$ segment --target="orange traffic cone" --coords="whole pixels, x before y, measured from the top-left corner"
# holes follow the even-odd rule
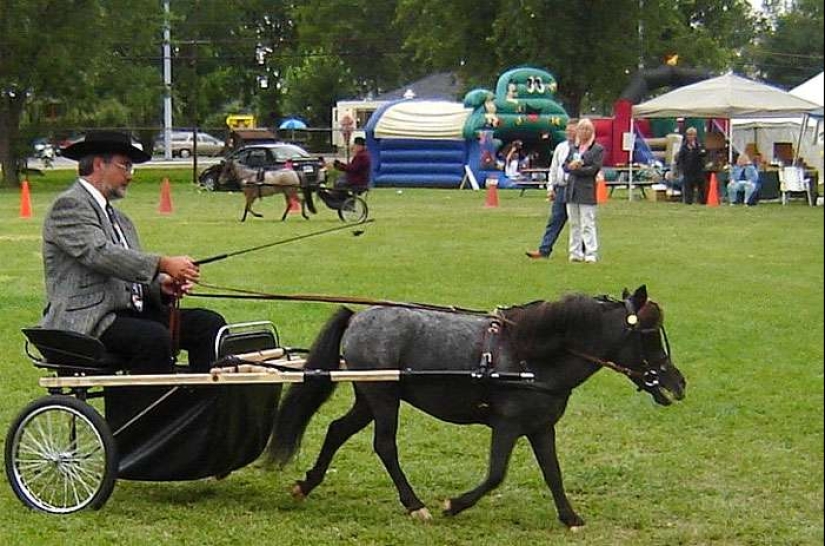
[[[603,174],[600,170],[596,178],[596,199],[598,204],[602,204],[607,202],[609,198],[607,186]]]
[[[486,187],[486,191],[485,208],[496,208],[499,206],[498,195],[497,190],[498,180],[493,178],[488,178],[485,185]]]
[[[20,209],[19,214],[20,218],[32,218],[32,208],[31,201],[29,183],[27,179],[22,182],[21,192]]]
[[[161,214],[168,214],[172,213],[171,188],[168,178],[164,177],[161,187],[161,191],[160,202],[158,210]]]
[[[289,197],[289,213],[300,213],[301,209],[300,202],[294,194]]]
[[[706,204],[709,207],[719,207],[719,196],[718,181],[715,173],[711,173],[709,186]]]

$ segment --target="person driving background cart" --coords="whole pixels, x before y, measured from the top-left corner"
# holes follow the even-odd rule
[[[362,137],[356,137],[353,142],[353,146],[354,156],[348,164],[336,159],[333,163],[334,168],[343,172],[335,182],[334,187],[337,189],[347,189],[360,193],[367,190],[369,186],[370,170],[371,166],[369,154],[366,147],[366,140]]]
[[[180,309],[178,319],[179,338],[175,339],[170,326],[169,304],[186,293],[199,277],[199,266],[189,256],[164,256],[142,251],[135,225],[124,213],[112,207],[112,202],[125,196],[134,174],[134,164],[147,162],[150,156],[132,144],[129,135],[114,131],[90,131],[83,140],[65,149],[62,155],[78,161],[79,178],[73,185],[57,197],[47,213],[43,228],[43,260],[47,303],[40,327],[67,330],[99,338],[109,352],[124,358],[128,370],[139,373],[167,373],[173,371],[176,345],[187,350],[190,368],[198,372],[207,372],[214,360],[214,338],[226,321],[219,313],[204,309]]]

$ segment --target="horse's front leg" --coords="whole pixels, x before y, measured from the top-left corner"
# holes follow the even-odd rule
[[[479,486],[465,493],[458,497],[447,500],[444,505],[444,514],[449,515],[456,515],[464,510],[473,506],[487,493],[500,485],[505,477],[511,453],[519,436],[518,432],[513,432],[514,426],[497,425],[493,427],[492,432],[490,454],[487,477]]]
[[[554,427],[550,425],[549,429],[538,431],[527,435],[546,482],[552,493],[559,518],[567,527],[574,531],[585,524],[584,520],[575,512],[565,494],[560,466],[558,461],[555,443],[555,432]]]
[[[398,458],[397,439],[398,417],[400,401],[396,386],[393,386],[376,396],[369,396],[369,402],[372,412],[375,417],[374,438],[373,446],[398,491],[400,501],[405,508],[413,518],[427,521],[431,519],[431,515],[421,500],[417,497],[401,467]]]

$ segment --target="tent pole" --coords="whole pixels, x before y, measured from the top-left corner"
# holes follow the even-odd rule
[[[793,165],[796,166],[799,164],[799,160],[801,152],[801,148],[805,133],[807,132],[807,126],[809,119],[809,114],[805,113],[802,118],[802,121],[796,147],[794,151],[793,161]]]
[[[634,119],[631,114],[630,121],[630,129],[629,127],[630,138],[628,168],[628,200],[632,202],[633,180],[633,163],[635,148],[635,142]]]

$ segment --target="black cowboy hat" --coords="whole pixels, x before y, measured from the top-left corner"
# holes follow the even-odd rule
[[[142,163],[150,160],[151,156],[132,144],[130,136],[125,133],[114,131],[97,130],[88,132],[84,139],[65,148],[62,152],[63,156],[71,159],[78,160],[88,155],[105,154],[121,154],[129,157],[133,163]]]

